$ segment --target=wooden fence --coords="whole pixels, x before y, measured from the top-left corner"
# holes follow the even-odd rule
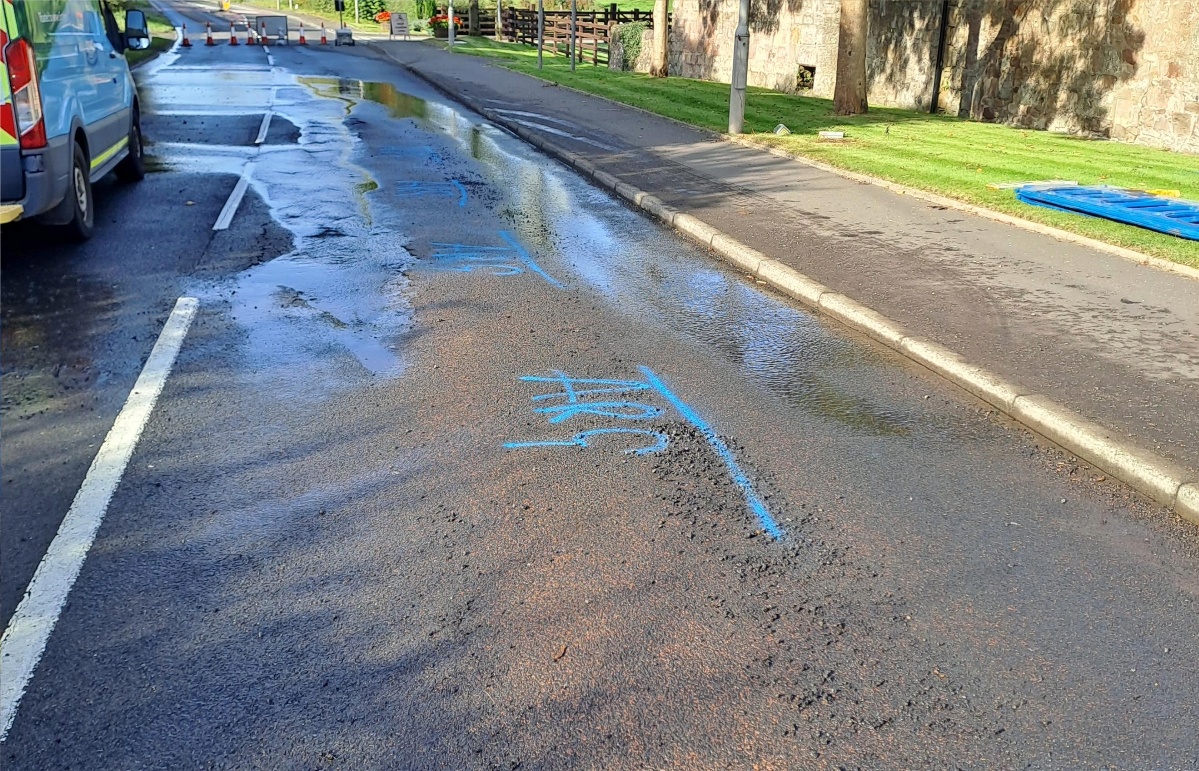
[[[631,11],[620,11],[614,3],[601,10],[581,11],[577,13],[576,34],[576,55],[579,62],[589,61],[593,65],[607,65],[610,43],[616,24],[640,22],[652,28],[652,13],[635,9]],[[499,39],[533,46],[537,45],[537,10],[530,8],[518,8],[504,3],[502,7],[502,24],[499,34]],[[570,10],[544,10],[544,51],[568,57],[571,37]],[[497,37],[495,12],[490,9],[479,13],[479,35],[489,37]],[[455,15],[459,22],[460,34],[467,34],[468,12],[455,7]],[[446,9],[438,9],[437,14],[446,14]]]

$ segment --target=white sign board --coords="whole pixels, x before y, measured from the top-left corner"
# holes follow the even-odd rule
[[[407,39],[410,34],[408,18],[406,13],[392,13],[390,19],[390,28],[389,37],[400,35]]]

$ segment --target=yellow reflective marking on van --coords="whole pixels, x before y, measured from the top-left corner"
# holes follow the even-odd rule
[[[6,224],[14,221],[20,218],[23,213],[23,207],[18,204],[5,204],[0,206],[0,224]]]
[[[128,144],[128,137],[124,137],[113,146],[102,153],[92,160],[90,165],[93,170],[110,159]]]

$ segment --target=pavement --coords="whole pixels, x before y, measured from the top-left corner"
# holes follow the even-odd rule
[[[8,611],[0,680],[8,728],[0,746],[5,769],[98,768],[727,769],[1089,768],[1194,770],[1199,751],[1199,673],[1193,665],[1199,630],[1199,532],[921,369],[749,278],[366,49],[224,46],[176,51],[138,72],[154,172],[137,186],[98,189],[102,227],[89,245],[50,244],[37,229],[5,243],[3,374],[26,398],[2,405],[4,597],[21,598],[76,492],[89,499],[87,459],[105,437],[178,296],[195,298],[195,317],[117,483],[66,600],[31,621],[47,634],[33,671],[15,687]],[[240,178],[250,185],[226,232],[212,230]],[[196,20],[206,12],[176,0],[167,9]]]
[[[1055,401],[1112,432],[1189,469],[1193,479],[1199,476],[1199,410],[1192,409],[1199,395],[1199,281],[1088,248],[870,186],[763,151],[725,142],[708,132],[494,66],[482,58],[451,54],[426,44],[384,41],[370,44],[453,95],[594,164],[596,168],[717,229],[901,324],[912,334],[944,345],[974,364]]]

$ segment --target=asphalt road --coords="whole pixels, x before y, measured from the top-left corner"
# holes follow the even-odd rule
[[[873,344],[843,333],[659,228],[512,138],[360,50],[194,46],[141,73],[157,171],[137,186],[103,188],[97,237],[84,247],[48,243],[40,230],[5,231],[3,299],[3,610],[8,621],[178,296],[197,297],[200,308],[2,745],[5,768],[863,768],[1199,769],[1196,531]],[[227,231],[210,230],[248,163],[251,186]]]

